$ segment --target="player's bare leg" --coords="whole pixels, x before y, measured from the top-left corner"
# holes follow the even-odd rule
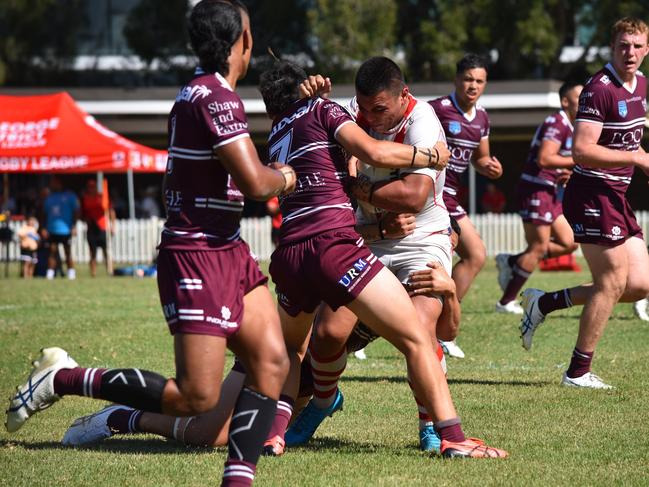
[[[288,314],[282,307],[278,306],[279,315],[290,366],[287,377],[282,389],[275,418],[271,427],[264,446],[264,454],[272,456],[278,456],[284,453],[286,429],[291,419],[294,405],[299,388],[301,363],[306,353],[310,336],[314,313],[300,313],[294,317]]]
[[[572,230],[564,215],[559,215],[551,225],[551,234],[552,238],[548,243],[547,256],[554,257],[570,254],[574,252],[578,249],[579,245],[574,242],[574,235]]]
[[[486,251],[485,246],[480,236],[468,216],[457,220],[461,228],[461,235],[456,249],[455,249],[461,260],[454,265],[452,273],[452,277],[456,284],[456,291],[458,300],[462,300],[477,275],[484,266],[486,258]]]

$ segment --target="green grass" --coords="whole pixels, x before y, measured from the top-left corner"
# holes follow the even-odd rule
[[[539,330],[532,353],[523,351],[517,332],[518,318],[492,313],[493,305],[499,295],[494,266],[487,266],[465,300],[460,343],[468,358],[449,361],[449,383],[466,432],[508,450],[512,457],[503,461],[448,461],[424,455],[417,450],[416,411],[404,378],[404,360],[383,340],[368,347],[368,360],[362,362],[351,358],[341,386],[345,396],[345,410],[326,421],[309,447],[291,449],[283,458],[260,460],[256,486],[275,486],[532,485],[648,485],[649,389],[648,361],[649,325],[635,320],[630,305],[618,305],[593,362],[595,372],[618,388],[610,392],[565,389],[557,385],[574,346],[580,308],[555,313]],[[76,282],[0,279],[0,398],[8,398],[16,384],[23,381],[40,347],[55,345],[65,347],[82,366],[138,366],[171,375],[173,371],[172,343],[159,307],[155,280],[124,278],[88,278],[83,273]],[[94,411],[102,404],[83,398],[67,397],[48,411],[37,415],[15,435],[0,432],[0,486],[72,485],[113,486],[218,485],[226,450],[191,449],[151,436],[116,437],[94,447],[79,449],[63,449],[58,443],[73,418]],[[573,285],[587,279],[587,273],[534,273],[529,285],[550,289]]]

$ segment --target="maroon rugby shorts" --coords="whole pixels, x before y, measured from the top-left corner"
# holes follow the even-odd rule
[[[443,200],[450,216],[454,217],[457,221],[467,216],[467,214],[465,210],[458,201],[457,196],[449,194],[448,192],[444,191],[443,194]]]
[[[555,188],[551,187],[544,187],[540,185],[521,181],[517,188],[517,193],[519,205],[519,213],[524,223],[531,223],[535,225],[551,225],[563,212],[561,202],[557,200]]]
[[[313,313],[322,300],[335,310],[339,307],[347,304],[355,299],[372,279],[383,267],[379,260],[364,244],[362,237],[352,229],[344,228],[325,232],[305,241],[281,246],[274,251],[271,257],[270,274],[275,284],[279,304],[290,316],[297,316],[300,312]]]
[[[608,187],[599,186],[595,187],[585,187],[581,185],[572,186],[569,184],[566,189],[563,200],[563,211],[566,218],[573,230],[576,242],[594,244],[609,247],[614,247],[622,244],[629,238],[635,236],[642,238],[642,231],[626,198],[625,194]]]
[[[243,297],[255,288],[267,282],[267,277],[263,274],[245,242],[239,241],[235,246],[220,250],[194,251],[161,249],[157,261],[157,278],[161,304],[171,334],[182,333],[220,336],[227,338],[239,329],[244,312]]]

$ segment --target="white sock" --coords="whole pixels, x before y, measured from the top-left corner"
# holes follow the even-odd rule
[[[53,269],[47,269],[46,276],[47,279],[50,280],[54,279],[55,275],[55,270]]]

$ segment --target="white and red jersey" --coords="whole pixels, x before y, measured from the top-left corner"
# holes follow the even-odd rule
[[[373,181],[397,180],[402,175],[411,173],[424,175],[430,177],[433,181],[433,187],[422,210],[416,216],[416,228],[414,233],[399,240],[384,240],[371,244],[378,247],[389,248],[399,244],[415,243],[434,233],[448,229],[450,224],[449,215],[443,200],[443,192],[446,170],[438,171],[429,168],[395,169],[377,168],[361,162],[359,170]],[[356,98],[352,99],[348,106],[348,110],[357,120],[358,124],[366,130],[370,136],[376,139],[397,142],[420,147],[433,147],[438,141],[445,141],[444,131],[434,111],[431,106],[410,95],[410,100],[402,121],[387,133],[376,132],[370,128],[359,114]],[[371,224],[377,222],[377,217],[384,211],[365,202],[360,202],[356,214],[359,224]]]
[[[490,129],[490,123],[486,110],[479,105],[475,106],[472,113],[463,112],[457,103],[455,93],[428,102],[433,108],[442,125],[451,154],[447,168],[447,173],[444,191],[452,196],[456,196],[458,191],[462,186],[461,178],[463,173],[467,170],[473,158],[474,151],[478,148],[482,139],[489,137]]]
[[[169,139],[168,160],[164,186],[164,196],[166,201],[167,219],[162,235],[160,248],[183,250],[207,250],[230,245],[239,239],[239,223],[244,204],[244,197],[216,155],[215,149],[245,137],[249,137],[248,124],[242,101],[229,84],[219,73],[206,73],[199,68],[195,74],[195,78],[180,90],[170,114],[168,123]]]
[[[647,107],[646,102],[647,80],[641,73],[637,71],[631,88],[627,88],[613,67],[610,63],[588,80],[580,96],[576,123],[594,123],[603,127],[597,144],[613,150],[634,152],[640,148]],[[576,164],[571,179],[572,184],[582,182],[587,185],[597,182],[604,184],[618,191],[626,192],[634,171],[633,165],[609,168],[600,168],[590,167],[586,164]]]

